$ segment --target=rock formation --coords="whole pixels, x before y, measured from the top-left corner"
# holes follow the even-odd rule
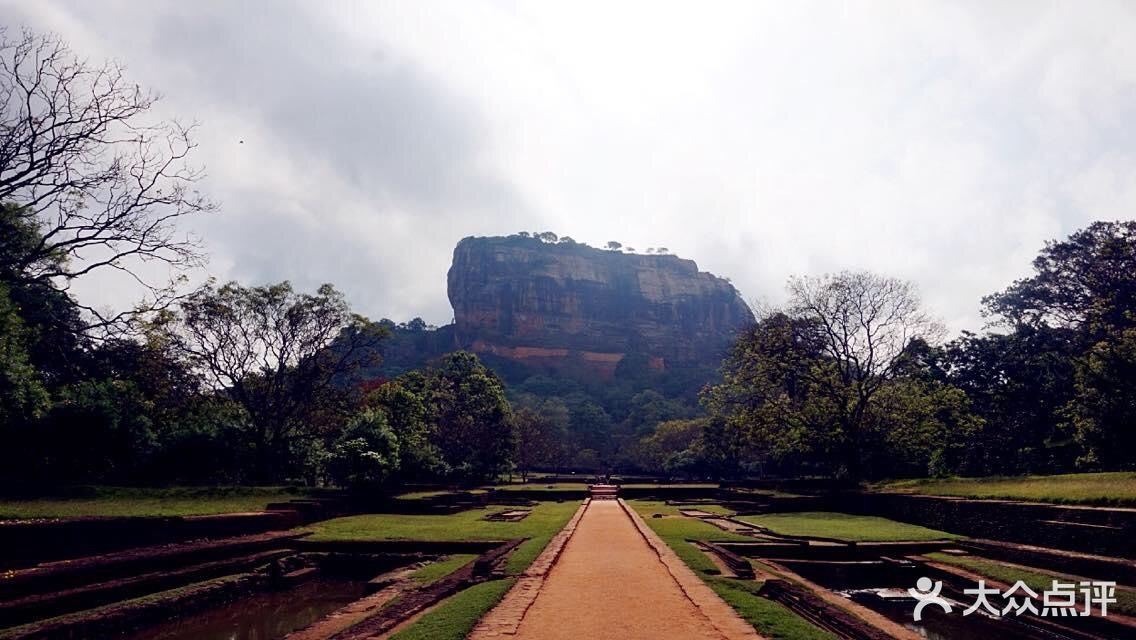
[[[455,313],[454,338],[460,347],[524,363],[553,366],[574,364],[607,376],[629,353],[646,358],[649,366],[660,369],[674,366],[715,365],[737,329],[755,321],[736,289],[726,280],[698,270],[696,263],[670,255],[638,255],[602,250],[575,243],[547,243],[532,237],[467,237],[457,244],[448,277],[448,294]]]

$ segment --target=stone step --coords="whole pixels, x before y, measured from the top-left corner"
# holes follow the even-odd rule
[[[290,547],[296,540],[311,534],[290,532],[272,532],[212,540],[204,540],[132,549],[96,556],[44,563],[28,568],[6,572],[0,582],[0,601],[56,591],[148,573],[234,557],[271,549]]]
[[[228,559],[197,564],[174,570],[154,572],[45,593],[37,594],[0,602],[0,628],[17,625],[105,605],[228,575],[245,572],[293,553],[285,549],[276,549]]]

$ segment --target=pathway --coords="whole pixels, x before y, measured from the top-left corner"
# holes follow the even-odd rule
[[[738,640],[759,638],[749,625],[711,591],[629,508],[614,500],[594,500],[587,507],[562,552],[546,576],[542,576],[535,597],[511,593],[472,633],[471,640],[503,637],[524,640],[662,640],[670,638],[688,640]]]

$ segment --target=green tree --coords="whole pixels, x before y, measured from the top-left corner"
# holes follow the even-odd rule
[[[65,483],[100,481],[121,484],[136,484],[158,446],[152,423],[150,402],[133,383],[120,380],[88,380],[61,389],[56,403],[37,428],[40,458],[38,470],[44,482]]]
[[[751,330],[741,335],[724,363],[722,383],[711,388],[704,398],[713,415],[723,418],[725,428],[739,431],[756,450],[784,463],[806,464],[804,471],[835,473],[852,480],[881,473],[879,460],[871,455],[884,430],[896,427],[901,419],[884,411],[888,403],[880,403],[881,392],[899,393],[894,384],[908,373],[913,348],[938,335],[939,326],[922,311],[912,284],[868,273],[846,272],[822,278],[799,278],[789,281],[790,303],[787,312],[770,313]]]
[[[426,387],[430,416],[435,425],[434,442],[454,479],[470,483],[491,480],[509,467],[514,449],[514,419],[511,407],[506,397],[503,384],[493,371],[484,366],[474,353],[455,352],[443,356],[439,364],[427,373]]]
[[[343,296],[330,285],[322,285],[315,294],[296,293],[288,282],[262,287],[247,287],[234,283],[204,286],[179,304],[180,315],[167,324],[170,340],[201,374],[207,386],[237,402],[247,414],[252,444],[257,453],[257,475],[260,480],[279,480],[288,467],[287,455],[295,440],[317,437],[315,417],[320,415],[343,416],[347,409],[338,399],[344,390],[336,382],[353,369],[370,364],[377,353],[378,342],[387,332],[351,311]]]
[[[634,457],[636,462],[642,469],[654,473],[684,473],[690,469],[691,450],[699,439],[706,425],[706,419],[670,420],[657,423],[653,432],[640,438]]]
[[[875,396],[895,375],[912,340],[934,340],[941,336],[942,327],[922,309],[918,293],[912,283],[867,272],[845,272],[819,278],[791,278],[789,286],[791,313],[807,322],[823,355],[823,361],[809,368],[808,375],[815,387],[813,391],[827,399],[832,418],[839,429],[836,434],[845,472],[850,479],[859,479],[863,474],[864,419]]]
[[[414,371],[381,385],[369,394],[365,400],[366,406],[383,412],[388,425],[399,441],[399,475],[401,479],[422,481],[446,476],[445,464],[435,443],[436,428],[429,415],[426,377],[422,372]]]
[[[1057,473],[1071,468],[1078,451],[1070,431],[1060,428],[1060,416],[1074,395],[1075,364],[1080,348],[1076,333],[1067,328],[1018,325],[1011,332],[980,335],[967,332],[945,346],[942,359],[948,382],[965,392],[972,403],[974,413],[983,417],[981,428],[973,435],[960,471],[970,475],[1018,473]]]
[[[327,473],[337,485],[357,490],[380,490],[398,471],[401,457],[399,441],[382,411],[374,409],[364,409],[350,419],[328,454]]]
[[[37,369],[32,365],[26,346],[26,329],[15,305],[9,297],[7,285],[0,282],[0,432],[9,446],[25,441],[30,425],[44,415],[50,405],[50,397]],[[18,446],[9,450],[19,450]]]
[[[1136,400],[1136,328],[1116,328],[1108,334],[1099,337],[1075,363],[1075,397],[1064,409],[1083,453],[1078,462],[1089,468],[1136,469]]]
[[[527,481],[529,475],[534,468],[552,466],[559,463],[563,444],[563,433],[553,420],[531,409],[523,408],[515,413],[515,449],[513,457],[517,469],[523,481]]]
[[[1136,364],[1133,334],[1136,329],[1136,221],[1111,222],[1099,221],[1063,240],[1049,242],[1033,262],[1034,274],[983,300],[990,312],[1019,332],[1023,326],[1039,331],[1062,329],[1072,332],[1076,344],[1072,396],[1061,412],[1083,451],[1079,463],[1090,468],[1124,468],[1136,465],[1136,456],[1131,455],[1132,425],[1136,420],[1136,388],[1132,382]]]

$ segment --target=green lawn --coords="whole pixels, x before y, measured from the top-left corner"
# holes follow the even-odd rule
[[[1053,579],[1056,578],[1064,582],[1069,582],[1066,578],[1038,569],[1007,566],[996,561],[974,556],[958,556],[942,553],[931,553],[926,556],[933,561],[960,567],[989,578],[1011,585],[1020,580],[1026,583],[1030,588],[1039,593],[1051,588]],[[1129,588],[1117,588],[1116,593],[1117,603],[1109,605],[1109,611],[1131,615],[1136,615],[1136,590]],[[1113,580],[1106,576],[1088,577],[1100,580]]]
[[[304,497],[305,493],[301,489],[278,487],[203,487],[139,488],[97,487],[89,497],[75,498],[0,499],[0,519],[17,519],[92,516],[176,516],[261,511],[269,503]]]
[[[1041,476],[929,479],[899,481],[877,485],[875,489],[883,491],[991,499],[1007,499],[1072,504],[1121,505],[1136,506],[1136,472],[1111,472],[1107,473],[1085,473]]]
[[[546,484],[537,481],[526,483],[498,484],[490,488],[503,491],[547,491],[551,492],[562,491],[578,491],[585,490],[590,486],[586,482]],[[707,489],[715,489],[720,486],[716,483],[671,483],[667,484],[641,483],[620,484],[621,488],[634,489],[649,489],[653,488],[664,489],[684,488]]]
[[[507,567],[510,574],[517,575],[532,562],[548,542],[567,522],[580,505],[577,501],[563,503],[545,502],[536,505],[529,516],[518,522],[490,522],[482,519],[490,510],[475,509],[449,515],[409,515],[381,514],[361,515],[334,519],[312,525],[313,540],[368,540],[391,539],[440,541],[455,540],[501,540],[525,537],[531,538],[511,554]]]
[[[780,513],[750,516],[738,516],[739,520],[765,527],[776,533],[793,536],[811,536],[861,542],[916,541],[954,539],[960,536],[922,527],[873,516],[859,516],[840,513],[818,512],[803,512],[799,513]]]
[[[518,484],[504,484],[496,485],[490,488],[502,491],[536,491],[547,492],[570,491],[574,492],[587,490],[589,484],[583,483],[570,483],[544,484],[537,482],[532,483]]]
[[[515,582],[515,578],[479,583],[447,599],[405,629],[393,635],[391,640],[463,640],[476,625],[479,619],[496,605]]]
[[[717,541],[753,541],[751,538],[728,532],[700,520],[681,516],[679,507],[671,506],[659,501],[647,501],[633,500],[627,502],[675,552],[688,566],[701,575],[716,575],[718,570],[711,560],[699,549],[687,541],[687,539]],[[695,508],[711,512],[710,506],[700,506]],[[653,518],[653,514],[662,514],[669,517]],[[720,506],[716,510],[725,511]]]
[[[426,499],[442,495],[461,493],[478,494],[487,493],[487,489],[474,489],[458,491],[452,490],[441,489],[439,490],[429,490],[417,491],[405,493],[395,496],[397,499],[410,500],[417,500]]]
[[[420,568],[411,574],[411,578],[420,584],[424,585],[432,583],[446,576],[472,561],[478,556],[471,554],[454,554],[434,561]]]
[[[765,637],[777,640],[834,640],[835,636],[813,625],[782,605],[757,595],[756,591],[762,583],[719,577],[716,565],[699,549],[687,541],[688,539],[718,541],[752,541],[752,538],[730,533],[694,518],[681,517],[678,507],[669,506],[662,502],[636,500],[627,502],[675,553],[721,597]],[[697,506],[701,510],[719,513],[730,513],[719,505]],[[669,517],[653,518],[653,514],[662,514]]]
[[[476,509],[448,515],[411,515],[377,514],[339,518],[311,525],[314,540],[365,540],[388,539],[427,540],[501,540],[525,537],[531,538],[513,551],[505,567],[511,576],[519,575],[538,556],[554,535],[564,527],[581,504],[573,502],[542,502],[534,506],[530,515],[518,522],[492,522],[481,519],[492,510]],[[514,583],[514,577],[475,585],[447,599],[406,628],[393,636],[391,640],[461,640],[470,632],[482,616],[496,605]],[[473,555],[454,555],[420,568],[412,577],[423,584],[439,579],[473,559]]]
[[[757,595],[762,583],[755,581],[746,581],[724,578],[712,578],[705,580],[717,594],[737,611],[739,615],[757,629],[764,637],[776,640],[836,640],[836,636],[812,624],[781,604]]]

